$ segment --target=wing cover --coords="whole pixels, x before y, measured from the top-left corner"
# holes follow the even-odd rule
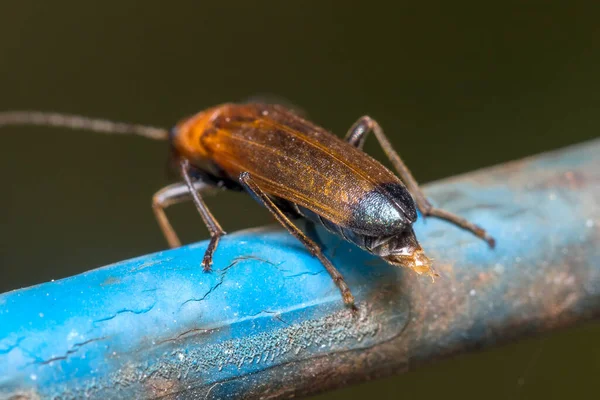
[[[351,227],[358,204],[375,193],[386,198],[403,216],[406,222],[415,222],[414,210],[402,204],[389,187],[403,186],[400,180],[390,171],[373,158],[334,135],[277,105],[261,105],[253,104],[220,106],[202,126],[203,133],[197,136],[206,155],[228,174],[233,180],[246,170],[267,193],[288,200],[306,208],[335,223]]]

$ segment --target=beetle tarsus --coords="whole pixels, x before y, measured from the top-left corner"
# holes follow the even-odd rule
[[[358,310],[356,305],[355,302],[354,296],[352,294],[348,288],[347,291],[341,293],[345,304],[349,306],[352,310],[356,311]]]
[[[225,235],[225,232],[221,232],[212,235],[208,246],[206,250],[201,264],[203,268],[204,272],[210,272],[212,264],[213,254],[218,244],[221,237]]]

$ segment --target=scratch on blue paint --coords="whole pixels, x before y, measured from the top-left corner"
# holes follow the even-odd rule
[[[126,308],[119,310],[111,316],[99,319],[92,321],[95,323],[94,324],[111,320],[115,318],[119,315],[125,313],[141,314],[146,313],[152,310],[156,304],[156,302],[152,303],[149,307],[139,310],[128,309]]]
[[[65,360],[71,355],[79,351],[81,347],[94,342],[106,340],[106,337],[101,337],[97,338],[93,338],[79,343],[75,343],[64,355],[60,356],[53,357],[46,360],[40,360],[35,363],[42,364],[49,364],[53,362],[61,360]]]
[[[200,302],[204,300],[215,290],[224,283],[224,274],[222,274],[218,283],[211,287],[202,297],[198,298],[191,298],[185,301],[179,306],[180,311],[182,307],[189,303],[194,302]]]
[[[324,270],[316,271],[305,271],[291,275],[286,275],[285,274],[284,279],[288,279],[297,277],[305,275],[309,275],[313,276],[321,274],[327,271],[323,269]]]
[[[12,344],[5,348],[4,349],[0,349],[0,354],[7,354],[11,352],[13,350],[19,347],[20,343],[25,339],[24,335],[23,337],[19,337],[15,342],[16,343]]]
[[[291,272],[288,270],[279,267],[285,262],[275,263],[268,260],[258,257],[254,256],[240,256],[233,259],[231,263],[225,267],[219,270],[215,270],[219,275],[219,281],[205,292],[201,297],[197,298],[192,298],[188,299],[181,304],[179,308],[180,309],[187,304],[193,302],[199,302],[204,301],[207,297],[224,283],[225,276],[228,271],[235,266],[242,262],[247,261],[257,261],[268,265],[273,267],[282,272]]]

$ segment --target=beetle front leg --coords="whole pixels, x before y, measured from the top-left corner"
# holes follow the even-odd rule
[[[304,244],[311,254],[319,259],[331,276],[340,291],[345,304],[355,310],[356,308],[353,296],[343,277],[335,267],[324,255],[320,247],[300,230],[275,204],[271,199],[252,178],[248,172],[243,172],[239,178],[241,184],[257,201],[264,205],[285,228],[293,235]]]
[[[217,247],[220,237],[226,234],[208,208],[195,188],[189,173],[190,166],[188,160],[184,159],[180,161],[180,171],[190,194],[195,205],[211,235],[208,247],[203,258],[202,265],[206,272],[210,271],[212,263],[213,254]]]
[[[390,160],[416,202],[417,206],[423,215],[436,217],[452,223],[459,227],[469,231],[487,242],[492,249],[495,245],[495,239],[488,234],[484,229],[460,216],[454,214],[445,210],[433,207],[423,192],[410,171],[390,143],[380,125],[374,120],[368,116],[363,116],[351,127],[346,136],[345,140],[357,148],[362,149],[368,133],[372,131],[386,154]]]

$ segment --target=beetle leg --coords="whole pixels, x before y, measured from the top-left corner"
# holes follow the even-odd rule
[[[181,246],[181,243],[177,235],[167,217],[164,210],[169,206],[180,203],[184,201],[188,201],[192,199],[187,184],[183,182],[179,182],[165,187],[155,193],[152,200],[152,207],[157,221],[169,245],[169,247],[174,248]],[[202,181],[196,181],[194,184],[194,189],[200,192],[212,186]]]
[[[353,146],[358,148],[362,150],[367,136],[372,129],[370,121],[375,122],[367,116],[363,116],[351,126],[346,135],[345,140]]]
[[[243,172],[239,178],[241,184],[257,201],[264,205],[287,230],[304,244],[311,254],[319,259],[326,269],[338,287],[345,303],[353,309],[356,309],[353,296],[343,277],[331,262],[323,255],[322,251],[316,243],[307,236],[295,225],[285,215],[274,203],[271,199],[259,186],[252,178],[248,172]]]
[[[190,166],[188,160],[184,159],[180,161],[180,169],[189,193],[195,205],[210,233],[210,239],[209,244],[203,258],[202,265],[205,271],[209,271],[211,269],[213,254],[216,249],[221,236],[225,235],[225,233],[202,199],[199,193],[195,188],[190,176],[189,171]]]
[[[478,237],[486,241],[491,248],[495,247],[495,239],[488,234],[484,229],[460,216],[454,214],[445,210],[433,207],[424,194],[410,171],[392,146],[380,125],[368,116],[363,116],[352,126],[346,136],[346,141],[358,148],[362,149],[366,138],[367,134],[372,131],[386,154],[390,160],[416,202],[417,206],[423,215],[436,217],[452,223],[459,227],[469,231]]]

